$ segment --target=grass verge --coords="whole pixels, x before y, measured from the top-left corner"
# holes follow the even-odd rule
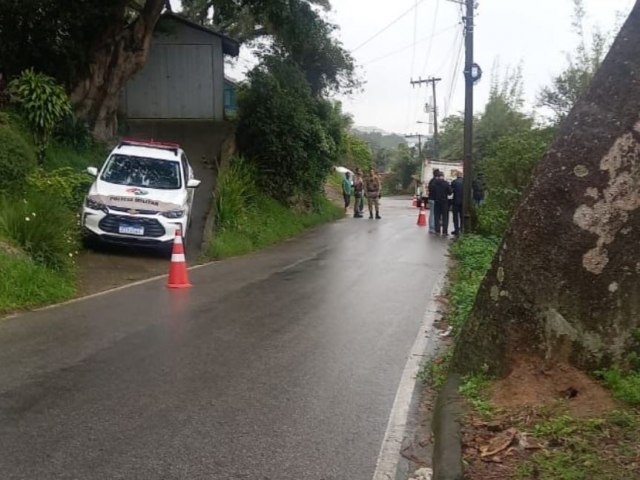
[[[270,198],[263,198],[260,202],[246,212],[235,224],[219,228],[211,242],[207,254],[210,258],[220,259],[249,253],[277,243],[299,234],[309,228],[341,218],[344,214],[342,209],[324,198],[318,199],[312,212],[297,212]]]
[[[73,276],[70,272],[63,273],[54,271],[34,262],[31,258],[7,254],[0,251],[0,270],[2,278],[0,282],[0,315],[16,310],[34,307],[66,300],[72,297],[75,293],[75,288]]]

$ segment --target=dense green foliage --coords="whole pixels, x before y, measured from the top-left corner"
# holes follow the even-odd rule
[[[36,157],[33,147],[17,132],[6,123],[0,122],[0,191],[13,189],[24,181],[29,173],[33,171],[37,164]]]
[[[504,135],[492,146],[490,154],[482,160],[479,167],[483,175],[485,189],[490,193],[485,202],[478,210],[479,228],[480,232],[499,237],[506,231],[513,213],[530,181],[534,169],[548,147],[552,139],[552,132],[548,130],[534,129],[525,130],[520,132]]]
[[[65,300],[73,296],[75,292],[74,277],[68,273],[51,270],[27,257],[6,254],[0,248],[0,269],[2,276],[0,283],[0,314],[16,310]]]
[[[207,253],[210,258],[223,258],[247,253],[279,242],[300,233],[308,228],[339,218],[343,215],[343,209],[334,205],[319,194],[313,196],[308,207],[295,209],[259,192],[255,179],[255,172],[250,165],[240,159],[235,159],[230,165],[222,169],[219,175],[219,187],[214,200],[216,232]]]
[[[336,110],[328,101],[314,96],[302,72],[295,63],[270,57],[261,65],[250,72],[248,86],[240,91],[239,100],[238,146],[241,152],[259,169],[258,185],[264,192],[282,201],[291,202],[302,196],[312,195],[321,191],[322,185],[332,166],[337,162],[339,144],[342,138],[342,131],[336,127]]]
[[[71,116],[71,106],[65,90],[56,83],[54,79],[41,73],[36,73],[31,68],[24,71],[8,85],[13,98],[27,122],[35,141],[40,161],[44,161],[45,151],[56,126],[67,116]]]
[[[73,257],[78,251],[77,221],[75,213],[66,207],[60,198],[50,196],[47,191],[28,190],[24,195],[9,196],[0,198],[0,237],[19,247],[27,253],[34,261],[54,270],[67,271],[73,266]]]
[[[398,193],[413,192],[416,181],[420,174],[420,163],[417,148],[411,147],[404,143],[397,145],[396,150],[391,152],[391,162],[390,164],[391,174],[386,178],[383,186],[386,193]]]
[[[217,186],[214,196],[214,206],[216,225],[217,229],[235,228],[245,223],[249,210],[255,206],[258,198],[255,169],[241,157],[236,157],[231,159],[229,167],[219,169],[217,179]]]
[[[0,64],[4,73],[12,79],[26,69],[32,68],[54,77],[66,87],[70,87],[88,71],[93,47],[112,21],[115,12],[125,4],[125,0],[110,1],[106,7],[104,0],[67,0],[62,7],[59,3],[48,0],[4,0],[2,4],[2,15],[0,15]]]
[[[476,294],[490,266],[498,246],[498,239],[494,237],[487,237],[476,235],[464,235],[450,246],[450,253],[456,262],[450,276],[450,282],[447,293],[450,303],[450,310],[447,317],[449,323],[453,328],[455,333],[458,333],[466,321],[475,301]]]
[[[341,164],[346,167],[354,171],[358,167],[365,173],[373,164],[373,157],[372,150],[366,142],[352,133],[344,132],[341,143],[341,148],[339,154]]]

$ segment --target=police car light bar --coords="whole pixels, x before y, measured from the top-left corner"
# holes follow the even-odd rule
[[[180,148],[180,144],[169,142],[160,142],[152,140],[141,139],[128,137],[123,137],[120,141],[120,145],[144,146],[145,147],[164,149],[173,150],[177,153],[178,149]]]

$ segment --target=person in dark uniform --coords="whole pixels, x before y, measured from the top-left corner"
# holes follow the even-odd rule
[[[448,197],[452,194],[452,190],[450,184],[445,180],[443,172],[439,172],[430,189],[430,199],[432,195],[433,197],[435,214],[435,232],[440,233],[444,236],[448,236],[449,206],[449,201]]]
[[[438,176],[440,172],[439,169],[433,169],[433,178],[428,182],[427,189],[428,202],[429,214],[429,219],[428,223],[429,227],[429,233],[436,233],[435,226],[435,204],[433,195],[431,191],[432,187]]]
[[[457,237],[460,233],[460,228],[462,221],[463,200],[464,186],[464,182],[462,172],[456,170],[456,177],[451,184],[451,188],[453,192],[453,199],[452,203],[453,219],[454,231],[451,233]]]

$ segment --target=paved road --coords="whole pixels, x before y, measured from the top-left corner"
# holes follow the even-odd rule
[[[0,321],[0,477],[4,479],[140,479],[371,480],[407,354],[417,335],[431,288],[444,271],[446,240],[429,236],[415,225],[416,210],[407,207],[408,201],[384,200],[383,220],[345,219],[259,254],[205,266],[191,271],[192,290],[166,291],[162,279],[59,307]]]

